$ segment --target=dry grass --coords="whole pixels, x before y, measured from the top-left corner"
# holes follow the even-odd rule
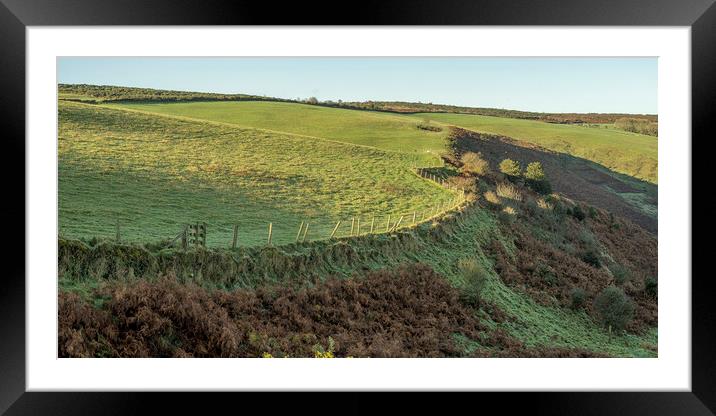
[[[496,188],[496,192],[498,196],[516,201],[522,201],[522,196],[520,192],[514,185],[504,182],[498,184]]]
[[[494,191],[489,191],[484,194],[485,199],[489,202],[497,205],[501,204],[501,201],[497,195]]]

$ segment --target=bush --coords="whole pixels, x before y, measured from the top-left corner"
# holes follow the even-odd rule
[[[645,293],[649,296],[654,297],[658,297],[658,283],[656,278],[654,277],[649,277],[645,279]]]
[[[629,270],[625,267],[619,264],[615,264],[609,268],[617,284],[621,285],[630,280],[631,274]]]
[[[499,166],[500,172],[501,172],[509,177],[516,178],[521,176],[521,167],[519,163],[510,159],[504,159]]]
[[[571,215],[576,219],[579,221],[583,221],[586,217],[584,212],[579,205],[575,205],[571,210]]]
[[[539,181],[545,180],[546,176],[543,170],[541,163],[536,161],[528,164],[528,165],[525,171],[525,178],[530,180]]]
[[[461,161],[463,164],[463,170],[466,172],[478,175],[486,175],[489,171],[489,163],[482,157],[481,153],[467,152],[461,156]]]
[[[509,199],[517,201],[522,201],[522,196],[519,191],[516,187],[509,183],[499,183],[496,187],[496,192],[498,196]]]
[[[498,213],[498,220],[502,223],[506,225],[509,225],[513,223],[515,218],[516,212],[517,211],[513,208],[508,206]]]
[[[538,277],[546,284],[549,286],[553,286],[557,284],[558,280],[552,268],[541,263],[536,267],[534,274]]]
[[[596,209],[594,207],[590,206],[588,209],[588,214],[591,219],[595,219],[596,218],[598,213]]]
[[[472,258],[465,258],[458,261],[458,266],[460,273],[463,277],[464,282],[461,293],[461,297],[464,303],[474,307],[479,307],[482,292],[487,282],[488,274],[476,259]]]
[[[492,191],[489,191],[484,194],[485,198],[488,202],[492,204],[497,205],[501,204],[501,202],[499,198],[496,193]]]
[[[583,253],[582,252],[581,258],[584,262],[596,268],[600,268],[601,267],[601,263],[599,257],[595,251],[593,250],[588,250]]]
[[[594,307],[599,317],[600,323],[606,327],[618,331],[623,330],[633,317],[634,307],[631,301],[619,287],[611,286],[606,288],[595,298]]]
[[[543,194],[549,194],[552,192],[551,185],[547,179],[543,169],[541,163],[536,161],[529,164],[526,169],[525,173],[525,177],[527,185],[536,192]]]
[[[577,287],[570,290],[570,308],[576,310],[584,306],[586,298],[586,293],[584,289]]]

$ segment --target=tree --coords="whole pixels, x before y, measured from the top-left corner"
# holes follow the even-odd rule
[[[481,153],[467,152],[462,155],[461,160],[463,164],[463,170],[467,172],[482,176],[489,172],[489,163],[482,157]]]
[[[529,163],[527,167],[525,172],[525,176],[527,185],[535,191],[542,194],[549,194],[552,192],[551,185],[547,179],[543,169],[541,163],[537,161]]]
[[[307,103],[312,104],[318,104],[318,101],[316,97],[310,97],[307,99]]]
[[[519,163],[510,159],[504,159],[499,166],[501,172],[506,175],[516,178],[521,176],[521,167]]]
[[[598,314],[601,323],[610,329],[623,330],[633,317],[634,307],[631,301],[619,287],[611,286],[606,288],[595,298],[594,307]]]

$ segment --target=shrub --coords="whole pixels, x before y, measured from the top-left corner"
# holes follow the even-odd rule
[[[630,271],[625,267],[619,264],[615,264],[609,268],[614,278],[616,283],[620,285],[623,284],[629,280],[631,276]]]
[[[588,214],[591,219],[595,219],[596,218],[598,213],[596,209],[594,207],[590,206],[588,209]]]
[[[417,128],[423,130],[437,132],[443,131],[441,127],[432,125],[428,122],[426,123],[424,122],[417,125]]]
[[[585,218],[585,214],[581,207],[579,205],[575,205],[571,210],[571,215],[576,219],[579,221],[583,221]]]
[[[586,293],[584,289],[577,287],[570,290],[570,308],[576,310],[584,306],[586,298]]]
[[[653,277],[649,277],[645,279],[645,293],[649,296],[653,297],[657,297],[658,295],[658,285],[657,278]]]
[[[316,344],[313,346],[314,358],[335,358],[334,354],[335,350],[335,341],[330,335],[328,338],[328,345],[326,349],[320,344]]]
[[[539,198],[536,203],[538,207],[544,210],[551,210],[553,209],[553,205],[549,202],[548,203],[545,199]]]
[[[599,257],[595,251],[593,250],[588,250],[584,252],[583,252],[581,256],[581,259],[586,263],[596,268],[600,268],[601,267],[601,263]]]
[[[527,185],[536,192],[543,194],[549,194],[552,192],[551,185],[547,179],[541,164],[541,163],[536,161],[529,164],[526,169],[525,173],[525,177]]]
[[[525,178],[530,180],[539,181],[545,180],[546,176],[543,170],[541,163],[536,161],[528,164],[528,165],[525,171]]]
[[[498,213],[498,217],[499,221],[503,223],[508,225],[513,223],[514,222],[514,218],[517,212],[516,211],[513,207],[508,206]]]
[[[475,258],[463,258],[458,263],[458,267],[464,281],[461,293],[461,297],[464,303],[474,307],[479,307],[482,291],[486,285],[488,276],[485,270]]]
[[[510,199],[517,201],[522,201],[522,196],[517,188],[511,184],[507,183],[499,183],[496,188],[496,192],[498,196],[505,198]]]
[[[557,277],[552,269],[548,266],[541,263],[535,268],[535,274],[545,283],[550,286],[553,286],[557,284]]]
[[[461,156],[461,161],[463,164],[463,170],[466,172],[478,175],[486,175],[489,171],[489,163],[482,157],[481,153],[467,152]]]
[[[500,172],[510,177],[516,178],[521,176],[521,168],[519,162],[514,161],[510,159],[504,159],[499,166]]]
[[[600,323],[606,327],[617,330],[623,330],[633,317],[634,307],[631,301],[619,287],[611,286],[606,288],[595,298],[594,307],[599,317]]]
[[[492,191],[489,191],[484,194],[486,200],[490,203],[495,205],[499,205],[501,202],[499,198],[496,193]]]

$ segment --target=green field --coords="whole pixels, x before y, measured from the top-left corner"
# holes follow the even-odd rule
[[[190,102],[186,103],[124,103],[110,105],[161,114],[194,118],[233,124],[245,127],[265,129],[328,139],[389,150],[420,155],[428,160],[436,160],[438,155],[445,151],[445,139],[449,131],[434,132],[418,129],[421,119],[385,113],[341,109],[292,103],[263,102]]]
[[[475,115],[439,113],[421,113],[414,116],[464,128],[470,130],[506,136],[519,140],[535,144],[550,150],[569,154],[596,162],[614,171],[648,181],[656,184],[658,180],[657,160],[658,156],[658,141],[656,137],[627,132],[612,128],[603,128],[585,127],[577,125],[555,124],[539,121]]]
[[[437,203],[453,203],[458,195],[414,174],[411,169],[415,159],[415,151],[403,153],[321,139],[240,127],[226,124],[155,115],[102,106],[59,101],[59,213],[60,235],[67,238],[114,237],[119,221],[121,238],[126,241],[154,241],[174,237],[185,223],[203,221],[208,224],[208,246],[229,246],[234,224],[239,224],[239,245],[253,245],[265,242],[269,222],[273,223],[273,243],[294,242],[301,221],[309,221],[308,239],[327,238],[338,219],[344,221],[337,234],[349,233],[351,217],[361,218],[364,233],[375,216],[375,230],[384,229],[389,214],[394,221],[402,214],[411,219],[413,211],[421,214],[434,208]],[[427,147],[419,149],[438,149],[439,140],[426,138]],[[387,116],[387,123],[401,124]],[[243,103],[212,103],[218,106]],[[404,131],[403,141],[408,141],[409,134]],[[360,135],[357,126],[353,134]],[[417,135],[426,133],[415,129]]]

